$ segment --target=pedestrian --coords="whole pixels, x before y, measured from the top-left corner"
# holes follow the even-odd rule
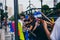
[[[20,15],[20,19],[18,21],[18,31],[19,39],[21,40],[25,40],[23,29],[23,28],[25,17],[22,13],[22,15]]]
[[[48,40],[48,38],[43,27],[44,25],[43,26],[43,21],[40,17],[40,19],[37,19],[36,25],[38,26],[35,26],[35,28],[34,32],[37,36],[35,40]]]
[[[33,15],[29,15],[28,20],[26,22],[25,28],[26,26],[29,34],[29,40],[35,40],[35,38],[33,34],[31,33],[33,30],[33,29],[35,26],[36,21]],[[31,32],[30,33],[30,31],[31,31]]]
[[[48,30],[46,21],[44,21],[45,26],[44,27],[47,37],[52,40],[60,40],[60,30],[59,32],[60,28],[60,10],[59,13],[57,12],[58,13],[58,17],[59,17],[55,22],[54,26],[52,30],[52,32],[48,32],[50,31]]]

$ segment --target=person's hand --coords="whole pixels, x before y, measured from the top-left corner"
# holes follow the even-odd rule
[[[55,23],[51,21],[50,22],[51,24],[49,25],[54,26]]]
[[[28,24],[30,22],[25,22],[25,24]]]
[[[35,31],[38,25],[38,22],[36,22],[34,27],[33,30],[34,31]]]
[[[47,28],[47,24],[45,20],[44,19],[43,24],[44,28]]]

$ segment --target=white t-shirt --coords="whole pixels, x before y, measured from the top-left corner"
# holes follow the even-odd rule
[[[56,21],[52,32],[50,37],[51,39],[52,40],[60,40],[60,16]]]

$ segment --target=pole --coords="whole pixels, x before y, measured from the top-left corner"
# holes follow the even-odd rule
[[[15,24],[15,40],[19,40],[18,33],[18,17],[17,19],[18,11],[18,0],[14,0],[14,12]]]
[[[0,21],[0,28],[2,28],[2,20],[1,20]],[[3,15],[0,14],[0,18],[1,19],[1,17]],[[0,8],[0,12],[1,13],[1,9]]]
[[[6,0],[5,1],[5,13],[6,11]]]
[[[1,10],[2,12],[3,8],[2,9],[0,8],[0,27],[2,30],[2,20],[1,19],[2,13]],[[3,7],[1,6],[4,4],[0,3],[0,7]]]
[[[41,9],[42,7],[42,0],[41,1]]]
[[[57,4],[57,0],[52,1],[54,2],[54,6],[58,5]]]
[[[31,9],[31,0],[29,0],[29,9]]]
[[[41,0],[41,13],[42,11],[42,1],[44,0]]]
[[[7,17],[5,15],[5,32],[7,32]],[[5,1],[5,14],[7,12],[6,7],[6,0]]]

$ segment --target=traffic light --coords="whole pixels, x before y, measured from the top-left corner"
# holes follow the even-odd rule
[[[8,12],[5,12],[4,15],[4,17],[8,18]]]
[[[0,9],[0,13],[1,17],[0,15],[1,21],[3,21],[4,15],[4,10]]]
[[[0,18],[2,22],[4,19],[4,17],[8,18],[8,12],[5,12],[4,14],[4,10],[0,9],[0,16],[1,14]]]
[[[7,10],[7,6],[5,6],[5,10]]]

